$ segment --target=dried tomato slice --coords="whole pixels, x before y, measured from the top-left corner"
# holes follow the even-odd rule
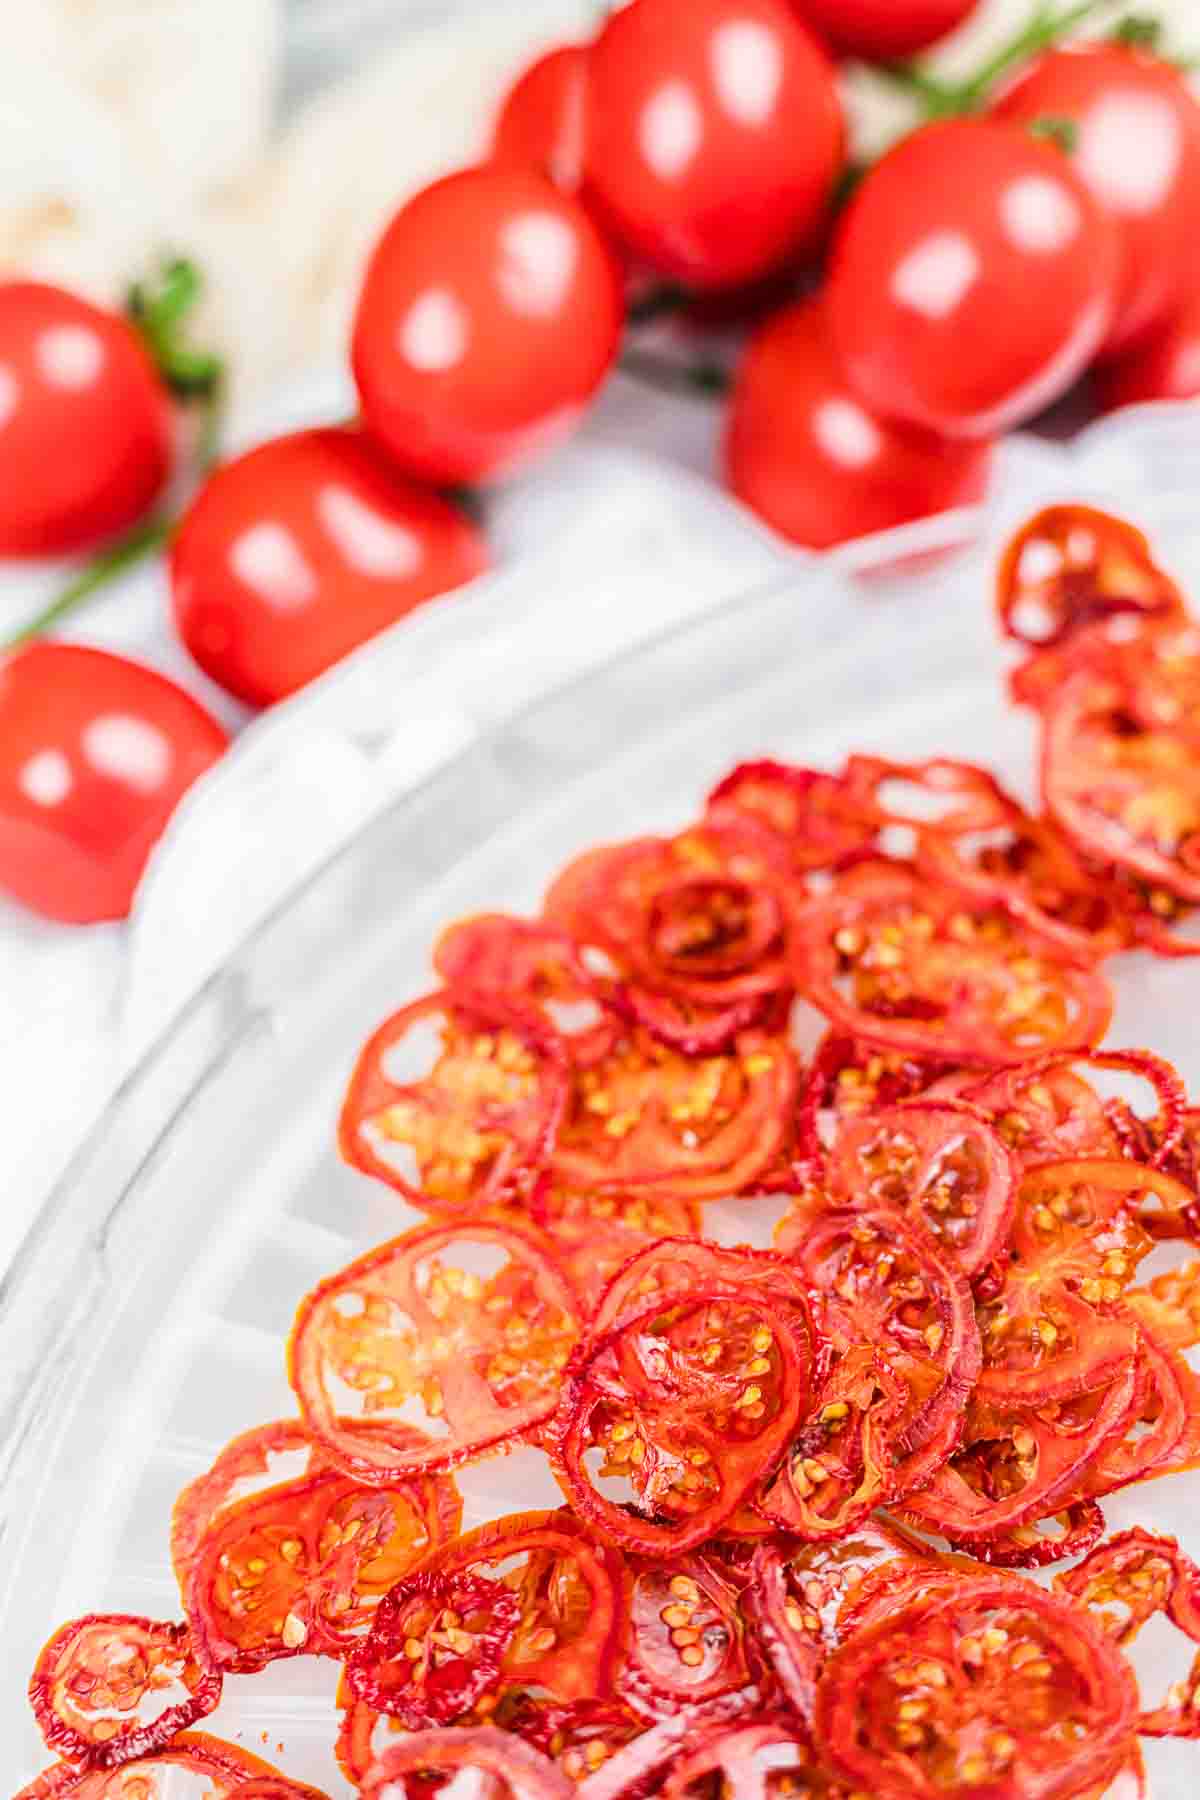
[[[589,1333],[573,1361],[551,1447],[556,1474],[571,1504],[591,1529],[621,1549],[653,1557],[684,1553],[711,1538],[732,1516],[757,1483],[772,1472],[793,1433],[810,1381],[809,1353],[786,1313],[771,1304],[766,1293],[730,1283],[710,1282],[676,1298],[654,1294],[640,1313],[627,1307],[614,1330]],[[625,1503],[610,1497],[619,1482]]]
[[[1086,1048],[1103,1036],[1112,1008],[1108,985],[1094,969],[1067,962],[1061,951],[998,908],[975,908],[951,887],[936,886],[901,865],[875,861],[842,874],[829,894],[794,909],[791,967],[796,988],[843,1031],[863,1041],[926,1058],[958,1061],[967,1066],[1006,1066],[1060,1047]]]
[[[846,807],[843,781],[835,775],[767,759],[739,764],[708,794],[705,816],[717,826],[752,827],[765,833],[794,875],[834,866],[863,847],[863,824]]]
[[[1041,1165],[1027,1172],[1020,1185],[1010,1244],[998,1286],[978,1310],[985,1364],[976,1388],[979,1398],[995,1406],[1019,1407],[1066,1399],[1099,1388],[1132,1363],[1136,1353],[1136,1325],[1119,1304],[1149,1244],[1131,1209],[1144,1193],[1171,1192],[1170,1178],[1136,1163],[1086,1159]]]
[[[413,1732],[388,1748],[366,1773],[359,1791],[365,1800],[397,1800],[402,1793],[414,1800],[427,1795],[431,1789],[452,1781],[458,1770],[474,1771],[490,1800],[573,1800],[575,1789],[554,1763],[515,1736],[488,1726],[440,1728]]]
[[[634,1558],[628,1564],[624,1587],[625,1647],[617,1679],[618,1691],[634,1710],[650,1722],[671,1714],[679,1705],[701,1703],[748,1688],[754,1675],[744,1623],[739,1612],[737,1589],[713,1558],[695,1555],[665,1564]]]
[[[545,1016],[535,1009],[471,991],[446,990],[409,1005],[383,1023],[364,1047],[348,1087],[339,1125],[339,1146],[347,1162],[395,1186],[412,1204],[438,1213],[476,1211],[492,1202],[530,1193],[543,1169],[565,1104],[568,1060],[565,1044]]]
[[[546,1238],[531,1230],[483,1220],[418,1228],[373,1250],[319,1285],[299,1308],[289,1347],[289,1373],[307,1428],[337,1466],[367,1482],[388,1483],[411,1473],[450,1468],[547,1420],[556,1408],[563,1369],[577,1334],[579,1303]],[[414,1447],[402,1414],[418,1401],[437,1439]],[[361,1415],[340,1417],[335,1402],[342,1390],[361,1396]]]
[[[1113,1775],[1131,1753],[1137,1703],[1135,1683],[1122,1655],[1082,1612],[1014,1575],[959,1576],[951,1585],[933,1584],[927,1592],[861,1629],[831,1655],[818,1686],[813,1720],[817,1747],[844,1778],[882,1800],[940,1800],[944,1796],[984,1792],[998,1800],[1058,1800]]]
[[[1088,1492],[1099,1497],[1133,1483],[1187,1467],[1200,1457],[1200,1444],[1191,1444],[1193,1424],[1200,1424],[1200,1381],[1176,1351],[1158,1341],[1150,1324],[1139,1320],[1138,1357],[1141,1376],[1138,1404],[1123,1436],[1110,1441],[1094,1460],[1088,1478]]]
[[[997,603],[1001,626],[1008,637],[1037,650],[1059,645],[1082,626],[1121,611],[1146,617],[1181,614],[1186,610],[1178,587],[1155,565],[1146,536],[1127,522],[1094,508],[1075,504],[1046,508],[1027,523],[1008,544],[997,577]]]
[[[928,1571],[934,1564],[933,1554],[916,1538],[877,1515],[862,1522],[840,1539],[825,1539],[805,1545],[768,1542],[755,1551],[743,1603],[757,1630],[758,1638],[791,1705],[804,1720],[811,1721],[816,1680],[827,1654],[850,1633],[842,1626],[842,1612],[874,1572]]]
[[[1194,1643],[1200,1644],[1200,1568],[1182,1553],[1176,1540],[1135,1528],[1114,1536],[1091,1552],[1080,1565],[1055,1577],[1055,1589],[1087,1609],[1088,1613],[1114,1641],[1122,1646],[1133,1641],[1148,1620],[1161,1612]],[[1162,1706],[1141,1714],[1136,1727],[1142,1735],[1200,1738],[1200,1653],[1196,1655],[1187,1678],[1172,1685]]]
[[[1195,753],[1200,725],[1200,637],[1190,628],[1143,630],[1135,641],[1116,645],[1102,662],[1095,658],[1067,673],[1043,702],[1041,780],[1045,808],[1078,849],[1103,864],[1113,864],[1189,903],[1200,900],[1200,774]]]
[[[821,1040],[802,1082],[797,1111],[795,1138],[798,1161],[805,1168],[822,1165],[826,1151],[834,1145],[840,1123],[920,1095],[942,1076],[947,1065],[861,1043],[832,1029]]]
[[[1183,1152],[1187,1125],[1186,1088],[1173,1065],[1143,1049],[1049,1056],[1025,1069],[1002,1071],[962,1089],[964,1095],[993,1116],[1001,1136],[1012,1148],[1023,1169],[1061,1160],[1109,1159],[1121,1156],[1186,1176],[1175,1164]],[[1123,1098],[1103,1099],[1078,1072],[1083,1069],[1131,1075],[1150,1086],[1158,1104],[1151,1118],[1137,1116]]]
[[[607,1285],[588,1325],[593,1336],[616,1329],[625,1314],[642,1315],[655,1295],[666,1301],[685,1300],[692,1294],[710,1287],[734,1289],[750,1302],[759,1296],[767,1307],[785,1312],[792,1334],[798,1337],[806,1359],[811,1363],[819,1361],[820,1333],[813,1317],[810,1291],[785,1256],[776,1252],[725,1246],[705,1240],[697,1242],[660,1239],[645,1247],[627,1261]]]
[[[776,1237],[780,1250],[789,1255],[804,1280],[823,1296],[825,1325],[836,1351],[843,1357],[866,1343],[879,1349],[907,1389],[908,1398],[895,1430],[894,1494],[900,1495],[924,1483],[949,1454],[961,1433],[963,1404],[979,1372],[981,1353],[970,1288],[950,1257],[919,1224],[901,1214],[885,1210],[808,1215],[794,1212],[782,1222]]]
[[[513,1594],[519,1604],[519,1622],[501,1660],[500,1688],[540,1689],[564,1704],[604,1691],[616,1650],[620,1564],[609,1547],[597,1542],[574,1516],[565,1510],[517,1514],[495,1519],[445,1546],[425,1563],[425,1573],[490,1581],[498,1595]]]
[[[106,1769],[155,1752],[218,1706],[222,1687],[221,1674],[198,1663],[187,1626],[120,1614],[90,1615],[61,1626],[41,1651],[28,1684],[30,1701],[47,1746],[68,1760]]]
[[[555,1172],[564,1184],[585,1189],[640,1191],[652,1186],[686,1199],[713,1199],[746,1191],[778,1153],[786,1138],[797,1085],[796,1057],[785,1040],[754,1031],[741,1033],[731,1051],[695,1060],[637,1033],[596,1066],[576,1072],[553,1160]]]
[[[77,1767],[61,1762],[43,1773],[17,1795],[15,1800],[171,1800],[185,1792],[197,1792],[206,1800],[240,1800],[243,1795],[261,1793],[258,1783],[271,1783],[271,1793],[281,1800],[328,1800],[320,1791],[288,1780],[266,1762],[237,1746],[201,1732],[179,1734],[169,1745],[114,1769]]]
[[[1144,1326],[1149,1328],[1155,1339],[1167,1347],[1181,1352],[1200,1343],[1200,1258],[1179,1268],[1168,1270],[1155,1277],[1144,1287],[1133,1287],[1126,1291],[1125,1302]]]
[[[390,1590],[378,1606],[370,1632],[353,1650],[346,1662],[346,1679],[353,1694],[377,1711],[385,1712],[413,1731],[446,1724],[466,1712],[493,1686],[520,1619],[521,1607],[515,1595],[489,1581],[465,1574],[420,1572]]]
[[[975,1402],[969,1407],[961,1444],[922,1490],[907,1498],[904,1512],[918,1527],[942,1533],[951,1543],[975,1550],[979,1543],[1002,1540],[1011,1547],[1016,1530],[1050,1520],[1086,1495],[1089,1477],[1096,1460],[1132,1423],[1139,1401],[1138,1367],[1133,1360],[1104,1387],[1075,1399],[1027,1411],[997,1414]],[[1050,1560],[1054,1539],[1044,1537],[1034,1562]]]
[[[249,1672],[279,1658],[301,1654],[343,1655],[367,1632],[382,1596],[440,1539],[439,1520],[430,1521],[418,1483],[367,1487],[336,1470],[327,1470],[224,1507],[201,1538],[186,1573],[183,1596],[198,1652],[207,1665],[230,1671]]]
[[[919,1220],[954,1258],[967,1276],[975,1275],[995,1257],[1007,1239],[1015,1202],[1016,1170],[1013,1157],[984,1116],[960,1102],[923,1098],[842,1123],[823,1175],[832,1202],[844,1206],[894,1206]]]
[[[584,1699],[565,1704],[527,1694],[520,1694],[512,1710],[498,1709],[496,1721],[550,1758],[568,1779],[577,1784],[588,1779],[616,1752],[645,1733],[645,1723],[618,1700]]]
[[[841,1538],[890,1497],[895,1483],[895,1442],[910,1405],[910,1390],[879,1350],[866,1345],[847,1350],[822,1388],[813,1411],[801,1425],[781,1469],[762,1494],[757,1506],[772,1523],[804,1540]]]
[[[610,1007],[612,983],[592,973],[572,936],[541,921],[532,921],[496,912],[461,919],[442,932],[433,950],[433,965],[449,989],[489,995],[503,1003],[538,1007],[558,1031],[574,1062],[592,1061],[609,1049],[622,1024]]]

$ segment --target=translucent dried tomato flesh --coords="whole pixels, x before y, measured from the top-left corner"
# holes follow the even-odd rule
[[[1046,508],[1027,523],[1008,544],[997,575],[997,603],[1001,626],[1010,638],[1038,650],[1061,644],[1082,626],[1121,611],[1145,617],[1168,616],[1184,612],[1180,590],[1155,565],[1146,536],[1124,520],[1096,509],[1076,504]]]
[[[369,1634],[354,1648],[345,1666],[351,1692],[377,1710],[387,1713],[413,1732],[446,1724],[469,1710],[493,1686],[520,1619],[520,1603],[512,1593],[468,1574],[421,1572],[392,1588],[379,1604]]]
[[[579,1328],[579,1298],[559,1267],[550,1241],[531,1229],[484,1220],[420,1228],[383,1245],[320,1284],[300,1307],[289,1344],[289,1372],[307,1428],[338,1467],[367,1482],[383,1483],[414,1473],[448,1468],[543,1423],[556,1409],[562,1377]],[[404,1412],[419,1404],[433,1438],[414,1446]],[[356,1399],[360,1410],[352,1417],[344,1410]]]
[[[187,1625],[162,1623],[130,1615],[87,1615],[60,1628],[41,1651],[29,1681],[29,1698],[48,1747],[70,1760],[99,1768],[109,1768],[152,1753],[216,1708],[221,1696],[221,1673],[198,1662]]]
[[[1137,1711],[1136,1685],[1122,1657],[1078,1609],[1013,1576],[960,1574],[950,1582],[930,1584],[929,1590],[863,1627],[831,1655],[818,1685],[813,1724],[818,1745],[838,1773],[880,1800],[923,1799],[978,1790],[1008,1800],[1074,1794],[1116,1772],[1132,1750]]]
[[[626,1644],[616,1685],[633,1710],[652,1720],[671,1714],[680,1705],[708,1701],[749,1687],[754,1672],[739,1604],[738,1588],[714,1559],[699,1555],[673,1559],[669,1564],[630,1558],[623,1590]]]
[[[433,994],[387,1019],[364,1047],[348,1088],[339,1124],[339,1143],[345,1160],[393,1185],[413,1204],[436,1213],[470,1212],[515,1194],[528,1194],[544,1167],[565,1103],[568,1059],[566,1046],[546,1017],[535,1009],[465,989]]]
[[[839,877],[830,893],[797,906],[792,917],[792,971],[796,988],[840,1030],[863,1041],[915,1055],[986,1067],[1016,1064],[1056,1048],[1086,1048],[1098,1042],[1109,1022],[1112,998],[1106,981],[1096,970],[1071,962],[1050,940],[1040,940],[1001,908],[978,909],[950,886],[935,886],[901,865],[877,862],[856,866]]]

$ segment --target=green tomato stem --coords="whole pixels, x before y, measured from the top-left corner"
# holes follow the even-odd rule
[[[174,522],[162,517],[155,517],[138,526],[99,555],[46,607],[0,643],[0,651],[10,651],[41,636],[71,614],[120,575],[137,565],[168,542]]]
[[[618,367],[631,377],[666,392],[695,396],[711,396],[726,393],[732,384],[728,370],[714,362],[684,363],[638,347],[629,347],[622,353]]]
[[[1118,4],[1118,0],[1081,0],[1061,11],[1041,0],[1023,27],[988,57],[974,74],[962,82],[945,82],[917,64],[881,64],[877,72],[919,101],[928,120],[964,115],[979,111],[990,99],[993,88],[1012,68],[1064,39],[1087,19]]]

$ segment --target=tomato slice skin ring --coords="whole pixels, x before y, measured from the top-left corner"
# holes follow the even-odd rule
[[[48,1748],[88,1768],[109,1769],[157,1752],[219,1705],[223,1683],[220,1671],[198,1662],[187,1624],[157,1623],[132,1614],[91,1614],[60,1627],[40,1652],[29,1682],[29,1699]],[[141,1721],[137,1713],[142,1700],[156,1685],[155,1667],[178,1665],[175,1679],[186,1687],[186,1697],[163,1710],[155,1720]]]
[[[367,1484],[383,1485],[415,1473],[441,1472],[514,1439],[551,1418],[559,1401],[559,1369],[578,1330],[581,1302],[555,1261],[551,1243],[531,1229],[485,1220],[422,1227],[378,1247],[318,1285],[300,1305],[289,1343],[289,1374],[306,1427],[336,1466]],[[379,1367],[375,1407],[361,1420],[338,1415],[325,1372],[328,1337],[335,1371],[340,1357],[351,1368]],[[546,1367],[501,1366],[503,1323],[519,1300],[528,1312],[536,1307],[548,1360]],[[449,1436],[413,1447],[409,1425],[379,1419],[384,1403],[395,1409],[425,1381],[437,1383],[426,1410],[450,1426]],[[484,1282],[457,1272],[457,1284],[439,1274],[439,1253],[458,1242],[506,1252],[508,1263]],[[425,1340],[445,1346],[421,1381],[391,1372],[397,1342],[406,1357],[414,1356],[417,1327]],[[507,1312],[487,1313],[488,1287],[509,1301]],[[456,1307],[463,1322],[458,1342],[446,1336],[446,1321]],[[384,1311],[382,1338],[370,1311],[372,1303]],[[343,1308],[353,1299],[356,1309],[343,1330]],[[379,1402],[379,1395],[400,1394],[399,1400]]]

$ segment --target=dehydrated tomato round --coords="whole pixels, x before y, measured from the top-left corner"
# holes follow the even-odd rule
[[[376,1030],[361,1053],[348,1088],[339,1123],[339,1144],[345,1160],[397,1188],[412,1204],[434,1212],[476,1212],[490,1203],[530,1193],[545,1165],[567,1094],[567,1050],[548,1018],[534,1008],[471,990],[448,989],[401,1009]]]
[[[498,1596],[514,1595],[519,1607],[518,1623],[500,1661],[499,1684],[502,1689],[541,1689],[563,1704],[604,1692],[616,1648],[620,1564],[609,1547],[597,1542],[567,1510],[510,1515],[493,1520],[447,1545],[424,1565],[426,1574],[491,1581]]]
[[[841,1625],[842,1612],[872,1574],[879,1571],[897,1573],[930,1569],[933,1556],[920,1541],[877,1515],[864,1520],[840,1539],[825,1538],[807,1545],[767,1542],[754,1552],[743,1606],[757,1628],[758,1638],[791,1705],[804,1720],[811,1721],[816,1679],[827,1655],[848,1634]]]
[[[981,1353],[970,1288],[950,1257],[917,1222],[898,1213],[884,1209],[860,1212],[794,1213],[782,1222],[776,1240],[805,1280],[823,1299],[824,1324],[836,1352],[844,1356],[866,1344],[878,1349],[908,1391],[902,1413],[893,1429],[893,1492],[898,1495],[923,1484],[946,1459],[962,1431],[963,1405],[979,1373]]]
[[[846,1351],[823,1386],[814,1408],[799,1427],[780,1470],[760,1495],[757,1506],[771,1523],[804,1540],[842,1537],[890,1497],[895,1483],[896,1441],[910,1407],[910,1390],[879,1349],[866,1345]]]
[[[824,1182],[834,1204],[866,1207],[894,1206],[919,1220],[953,1257],[965,1274],[974,1276],[994,1258],[1007,1239],[1015,1202],[1016,1168],[1013,1157],[984,1116],[961,1102],[926,1097],[843,1122],[824,1169]]]
[[[614,1330],[589,1333],[573,1360],[552,1442],[555,1471],[571,1504],[594,1531],[623,1550],[654,1557],[681,1553],[702,1544],[730,1519],[757,1483],[772,1472],[794,1431],[810,1381],[809,1353],[784,1311],[771,1305],[766,1293],[710,1281],[675,1298],[656,1293],[640,1312],[626,1307]]]
[[[369,1769],[359,1790],[365,1800],[395,1800],[402,1794],[420,1800],[464,1770],[471,1771],[486,1784],[486,1791],[497,1800],[575,1800],[572,1784],[553,1762],[513,1735],[489,1726],[445,1728],[415,1731],[390,1746]]]
[[[1001,908],[978,909],[950,886],[936,886],[901,865],[877,861],[843,872],[829,894],[795,907],[791,939],[795,988],[843,1031],[863,1041],[933,1059],[955,1060],[966,1066],[1005,1066],[1062,1047],[1086,1048],[1102,1037],[1112,1008],[1108,985],[1094,969],[1076,965]]]
[[[1162,1613],[1191,1641],[1200,1644],[1200,1568],[1181,1551],[1176,1540],[1135,1528],[1119,1534],[1093,1550],[1080,1565],[1055,1577],[1055,1589],[1082,1606],[1115,1642],[1122,1645],[1132,1642],[1150,1618]],[[1186,1679],[1173,1683],[1162,1705],[1140,1715],[1136,1727],[1142,1735],[1200,1738],[1200,1653],[1196,1655]]]
[[[990,1114],[1023,1169],[1062,1160],[1130,1158],[1173,1173],[1186,1128],[1186,1088],[1173,1065],[1145,1050],[1094,1051],[1082,1054],[1055,1054],[1022,1069],[1000,1071],[983,1081],[961,1087],[963,1095]],[[1086,1069],[1133,1076],[1152,1088],[1158,1106],[1149,1119],[1136,1114],[1122,1097],[1103,1099],[1079,1072]]]
[[[1178,587],[1155,565],[1146,536],[1127,522],[1094,508],[1075,504],[1055,506],[1038,513],[1011,539],[999,567],[996,595],[1000,622],[1007,636],[1037,650],[1060,645],[1082,626],[1119,612],[1148,616],[1182,615],[1185,609]]]
[[[413,1731],[446,1724],[465,1713],[495,1684],[505,1653],[516,1632],[522,1609],[513,1592],[470,1574],[423,1571],[392,1588],[378,1605],[369,1634],[354,1648],[346,1662],[346,1678],[351,1691],[375,1710],[385,1712]]]
[[[573,1783],[588,1780],[611,1756],[642,1734],[646,1724],[618,1700],[584,1699],[564,1704],[550,1698],[520,1694],[511,1710],[497,1709],[498,1722],[549,1757]]]
[[[412,1473],[448,1468],[543,1423],[556,1409],[562,1374],[577,1334],[579,1302],[545,1238],[531,1229],[482,1220],[419,1228],[373,1250],[319,1285],[300,1306],[289,1345],[289,1373],[307,1427],[336,1465],[366,1482],[385,1483]],[[420,1403],[436,1439],[414,1446],[404,1414]],[[337,1407],[344,1392],[360,1398],[361,1413],[343,1417]]]
[[[777,1155],[786,1140],[798,1082],[795,1054],[785,1040],[756,1031],[741,1032],[730,1051],[694,1060],[638,1032],[595,1066],[576,1071],[553,1159],[555,1174],[568,1186],[602,1190],[659,1188],[683,1199],[713,1199],[746,1191]]]
[[[486,913],[460,920],[443,931],[433,948],[434,969],[450,989],[488,995],[505,1004],[539,1007],[555,1026],[574,1061],[591,1061],[609,1048],[621,1024],[610,1008],[612,982],[594,974],[587,966],[578,945],[570,935],[542,921],[533,921],[498,913]]]
[[[278,1486],[223,1508],[200,1537],[186,1571],[182,1591],[197,1650],[207,1666],[247,1673],[281,1657],[305,1654],[343,1656],[369,1628],[382,1596],[443,1537],[442,1520],[419,1481],[367,1487],[337,1470],[330,1470]]]
[[[997,1407],[1019,1407],[1066,1399],[1103,1386],[1133,1362],[1136,1352],[1136,1326],[1119,1304],[1151,1242],[1137,1222],[1134,1207],[1144,1194],[1171,1193],[1171,1178],[1137,1163],[1083,1159],[1041,1165],[1025,1173],[1019,1188],[1010,1243],[997,1286],[978,1309],[984,1364],[976,1390],[982,1400]]]
[[[1144,627],[1134,641],[1106,645],[1107,654],[1082,657],[1066,669],[1042,701],[1041,781],[1045,808],[1079,850],[1105,864],[1112,864],[1188,902],[1200,901],[1200,769],[1196,760],[1200,728],[1200,637],[1193,626]]]
[[[623,1587],[625,1644],[617,1681],[618,1690],[635,1711],[652,1721],[671,1714],[679,1705],[705,1702],[749,1687],[754,1673],[735,1586],[715,1561],[699,1554],[662,1563],[630,1558]]]
[[[943,1800],[944,1796],[982,1792],[1007,1800],[1058,1800],[1112,1776],[1131,1752],[1137,1705],[1135,1681],[1122,1656],[1084,1614],[1018,1577],[999,1575],[959,1576],[950,1586],[939,1584],[859,1631],[831,1655],[818,1686],[813,1727],[818,1747],[845,1779],[883,1800]]]
[[[863,847],[863,824],[847,807],[842,783],[838,776],[766,759],[737,765],[709,794],[706,804],[707,817],[718,825],[752,826],[767,833],[793,875],[834,866]]]
[[[56,1764],[19,1792],[15,1800],[172,1800],[182,1792],[198,1792],[207,1800],[240,1800],[245,1793],[259,1794],[259,1782],[271,1782],[271,1793],[280,1800],[327,1800],[318,1790],[288,1780],[267,1763],[237,1746],[201,1732],[182,1733],[166,1746],[114,1769],[78,1767],[65,1763]]]
[[[107,1769],[154,1752],[215,1708],[221,1698],[222,1675],[197,1661],[188,1626],[120,1614],[93,1614],[61,1626],[41,1651],[29,1681],[29,1698],[47,1746],[69,1760]]]

